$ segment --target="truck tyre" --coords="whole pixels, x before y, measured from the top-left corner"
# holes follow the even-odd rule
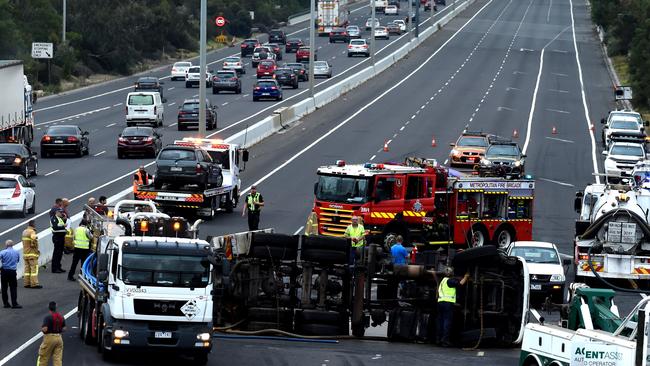
[[[84,343],[88,345],[92,345],[95,340],[92,333],[93,329],[93,325],[94,303],[89,300],[86,304],[84,314],[85,315],[83,337]]]
[[[338,326],[330,324],[312,323],[305,324],[296,324],[296,333],[301,335],[312,336],[337,336],[342,335]]]
[[[301,259],[307,261],[315,262],[323,264],[344,264],[349,263],[350,258],[348,253],[344,251],[335,251],[320,249],[303,249],[301,252]]]
[[[362,322],[361,324],[352,324],[351,328],[352,330],[352,335],[358,338],[360,338],[364,337],[365,333],[365,327]]]
[[[301,250],[316,249],[321,249],[326,250],[347,252],[349,250],[350,244],[348,240],[343,239],[324,236],[308,236],[303,239]]]
[[[78,319],[78,323],[79,335],[82,340],[84,337],[85,319],[84,313],[86,306],[86,302],[87,300],[83,294],[83,292],[80,292],[78,303],[78,309],[77,313]]]
[[[341,317],[341,313],[332,311],[326,311],[312,310],[307,309],[296,312],[296,323],[319,323],[331,325],[332,324],[339,324]]]
[[[499,248],[504,248],[510,245],[515,239],[515,235],[512,229],[508,227],[502,227],[497,230],[494,239],[494,244]]]
[[[469,248],[485,246],[488,242],[488,236],[487,232],[484,227],[478,225],[472,226],[472,230],[468,231],[467,236],[467,243]]]
[[[226,200],[225,211],[228,213],[232,213],[237,205],[238,201],[238,197],[237,190],[233,190],[227,198]]]

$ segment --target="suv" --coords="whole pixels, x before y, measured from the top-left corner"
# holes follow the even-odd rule
[[[299,83],[297,73],[291,68],[287,67],[284,67],[276,69],[275,74],[275,78],[281,86],[288,85],[286,86],[291,86],[295,89],[299,88]]]
[[[482,132],[464,131],[462,133],[455,143],[449,144],[452,148],[449,155],[449,160],[450,166],[461,166],[468,165],[472,166],[479,163],[485,155],[486,149],[490,142],[490,136]]]
[[[518,145],[514,142],[507,140],[498,140],[491,143],[487,149],[484,158],[479,161],[478,171],[481,176],[502,176],[514,178],[519,178],[525,173],[525,156],[521,151]]]
[[[366,57],[370,57],[370,52],[369,47],[365,39],[351,39],[348,45],[348,49],[347,54],[349,58],[355,55],[361,54]]]
[[[256,39],[245,39],[241,44],[240,49],[241,47],[241,57],[245,57],[253,54],[254,49],[260,45],[259,41]]]
[[[309,74],[304,64],[302,63],[297,62],[295,63],[289,63],[285,64],[285,67],[291,68],[295,72],[298,77],[299,82],[300,81],[308,81],[309,79]]]
[[[276,30],[271,30],[269,33],[269,41],[267,42],[271,43],[286,44],[287,38],[286,40],[286,35],[284,31],[275,29]]]
[[[296,62],[309,62],[310,53],[311,51],[309,46],[301,46],[296,53]],[[317,53],[318,52],[314,53],[314,59],[316,62],[317,58]]]
[[[261,60],[275,60],[276,55],[275,54],[270,48],[266,47],[258,47],[254,49],[251,64],[252,62],[252,67],[256,68],[258,64]]]
[[[160,82],[157,77],[140,77],[135,84],[135,92],[142,91],[155,91],[159,92],[163,102],[166,102],[166,98],[164,98],[163,92],[164,88],[162,86],[165,82]]]
[[[214,162],[210,155],[202,148],[195,146],[187,146],[169,145],[162,149],[156,160],[156,170],[154,184],[155,189],[161,189],[164,184],[168,184],[172,186],[180,186],[190,184],[198,185],[202,190],[211,187],[220,187],[223,182],[223,177],[220,165]]]
[[[285,47],[285,52],[288,53],[295,53],[298,49],[304,45],[303,41],[302,40],[298,38],[293,38],[295,39],[289,39],[286,44]]]
[[[199,116],[199,99],[186,99],[181,106],[180,105],[177,120],[177,125],[178,131],[186,130],[187,127],[196,125],[198,128]],[[206,98],[206,127],[209,131],[217,128],[217,115],[216,111],[217,107],[215,106]]]
[[[610,142],[610,135],[614,134],[632,136],[645,136],[644,127],[648,126],[648,122],[643,122],[641,115],[639,113],[631,111],[611,111],[606,119],[604,118],[601,119],[601,124],[604,124],[602,135],[602,141],[603,147],[607,147]]]
[[[275,76],[275,71],[277,67],[275,61],[269,60],[263,60],[258,64],[257,71],[257,77],[258,79],[263,78],[274,78]]]
[[[629,178],[634,168],[635,164],[645,159],[646,155],[645,145],[641,142],[627,142],[614,140],[610,144],[608,151],[603,151],[603,155],[606,157],[604,163],[604,169],[608,182],[613,183],[618,183],[624,178]]]
[[[560,255],[555,244],[547,242],[529,241],[518,241],[512,243],[507,249],[507,255],[512,256],[521,257],[525,259],[527,264],[530,278],[530,284],[531,296],[541,293],[545,297],[551,297],[553,303],[563,304],[566,279],[563,266],[572,264],[570,258],[561,259]]]
[[[342,41],[346,43],[348,43],[350,39],[346,28],[333,28],[331,32],[329,34],[329,43],[334,43],[338,41]]]
[[[198,87],[201,79],[200,74],[200,66],[191,66],[186,74],[185,83],[185,88],[190,88],[194,86]],[[206,87],[208,88],[212,87],[212,78],[211,69],[206,74],[205,79],[206,83]]]
[[[212,90],[213,94],[216,94],[223,90],[232,91],[236,94],[241,94],[241,81],[238,76],[237,72],[234,70],[220,70],[214,75],[212,83]]]

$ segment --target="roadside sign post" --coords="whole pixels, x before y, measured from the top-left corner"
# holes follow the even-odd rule
[[[374,67],[375,64],[375,41],[376,9],[376,2],[375,0],[371,0],[371,46],[370,44],[371,52],[371,62]]]
[[[51,60],[53,57],[53,43],[33,42],[32,45],[31,56],[35,59],[47,59],[48,77],[48,84],[51,84]]]
[[[225,26],[226,22],[226,19],[222,16],[217,16],[215,19],[215,24],[217,27],[221,27]]]

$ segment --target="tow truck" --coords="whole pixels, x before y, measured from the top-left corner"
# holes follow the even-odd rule
[[[237,144],[231,144],[219,139],[203,139],[187,137],[180,140],[175,140],[174,145],[200,146],[207,151],[214,161],[218,162],[222,167],[223,183],[220,187],[200,190],[195,186],[186,186],[179,189],[156,189],[153,184],[141,186],[136,197],[142,200],[150,200],[156,203],[163,211],[173,213],[194,213],[211,220],[218,210],[223,210],[229,213],[233,212],[238,203],[241,186],[240,172],[245,169],[245,164],[248,160],[248,150],[240,148]]]
[[[93,231],[99,233],[96,247],[82,265],[82,273],[78,279],[80,290],[78,301],[78,333],[86,344],[95,344],[105,359],[114,359],[119,351],[138,350],[169,351],[193,356],[197,363],[205,364],[212,346],[211,342],[213,301],[210,277],[212,268],[208,259],[211,248],[206,241],[197,239],[199,219],[192,226],[183,218],[169,216],[158,211],[152,202],[132,200],[124,200],[110,208],[108,216],[98,215],[88,207]]]
[[[407,158],[403,164],[347,164],[343,161],[337,161],[336,165],[322,166],[317,170],[318,180],[314,186],[315,201],[307,228],[317,226],[317,230],[310,230],[321,235],[342,236],[353,215],[361,216],[365,228],[371,233],[384,238],[390,235],[402,235],[405,240],[433,245],[452,245],[466,247],[480,246],[491,243],[504,247],[516,240],[532,240],[533,206],[535,182],[531,179],[507,179],[503,177],[489,177],[461,176],[440,165],[433,159]]]
[[[566,365],[613,366],[648,366],[648,335],[650,323],[650,297],[644,297],[626,317],[622,318],[614,301],[615,292],[610,289],[594,289],[581,284],[572,284],[572,290],[574,294],[569,305],[563,307],[560,325],[544,324],[544,318],[534,314],[540,323],[528,323],[525,328],[519,362],[519,366]]]

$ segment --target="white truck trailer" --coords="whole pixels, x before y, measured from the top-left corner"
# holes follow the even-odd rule
[[[0,142],[18,142],[30,146],[33,139],[34,118],[33,113],[33,104],[34,100],[32,92],[32,88],[24,74],[23,62],[19,60],[0,60],[0,97]]]
[[[349,13],[348,8],[348,0],[318,0],[317,7],[317,14],[316,25],[319,36],[327,36],[335,27],[344,27],[348,25],[348,17]]]

